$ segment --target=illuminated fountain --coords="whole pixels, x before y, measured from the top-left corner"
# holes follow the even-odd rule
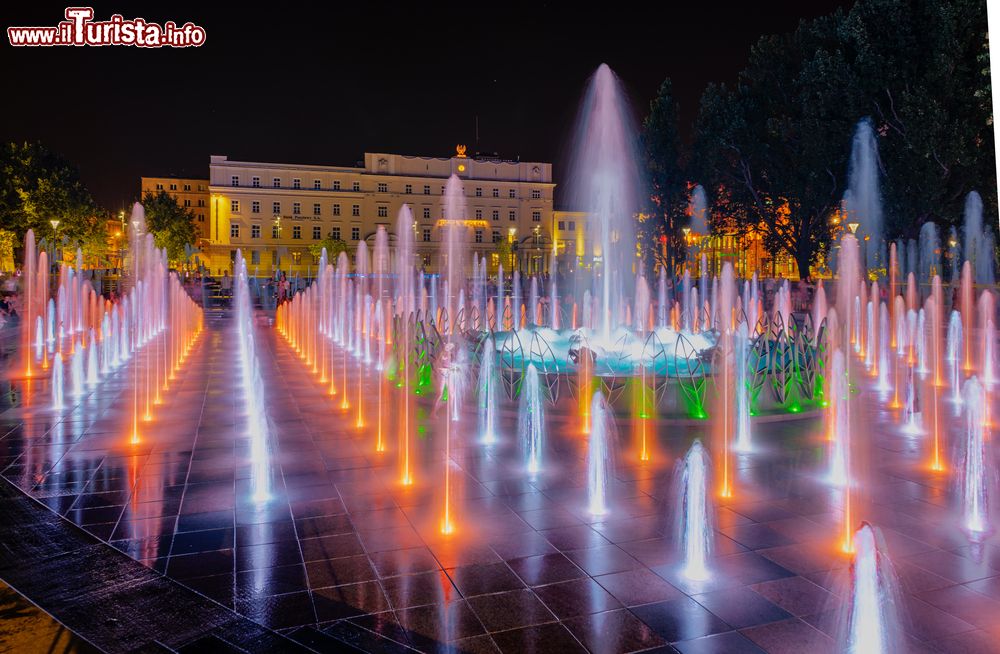
[[[541,470],[544,444],[544,435],[545,429],[543,403],[537,368],[533,364],[529,364],[524,380],[520,403],[518,423],[518,436],[525,458],[527,471],[533,476]]]
[[[843,623],[842,650],[854,654],[891,654],[905,650],[899,633],[898,610],[898,593],[894,574],[887,556],[877,545],[875,531],[869,524],[863,523],[854,536],[856,550],[851,568],[851,585],[846,619]]]
[[[58,411],[64,409],[64,366],[61,356],[56,356],[53,362],[51,380],[51,389],[52,409]]]
[[[996,471],[986,435],[986,424],[985,407],[987,399],[983,387],[975,376],[965,382],[966,437],[958,474],[959,493],[962,512],[962,526],[974,541],[981,541],[990,531],[989,512],[991,492],[995,485]]]
[[[614,452],[613,445],[616,440],[613,418],[602,393],[598,391],[593,394],[591,414],[593,422],[589,440],[587,464],[588,509],[592,516],[605,516],[608,512],[608,497],[610,473],[614,468]]]
[[[675,475],[675,496],[679,502],[676,530],[677,539],[683,558],[681,571],[686,578],[697,581],[707,580],[711,575],[708,563],[714,540],[712,502],[708,491],[709,485],[709,458],[700,441],[696,440],[682,461],[678,461],[678,469]]]
[[[950,316],[947,334],[946,359],[950,374],[950,384],[952,391],[951,401],[956,405],[960,405],[962,401],[962,386],[961,381],[962,377],[963,341],[963,330],[962,317],[959,311],[953,310]]]
[[[496,443],[498,436],[498,405],[500,398],[498,390],[499,376],[496,360],[496,352],[492,337],[487,337],[483,349],[482,361],[480,365],[478,385],[478,394],[480,429],[480,437],[483,443],[489,445]]]
[[[247,418],[247,432],[250,443],[250,459],[252,500],[257,503],[267,502],[271,497],[270,458],[269,450],[270,432],[264,397],[264,385],[256,355],[252,301],[250,297],[246,264],[241,252],[237,250],[235,284],[235,317],[240,349],[240,365]]]

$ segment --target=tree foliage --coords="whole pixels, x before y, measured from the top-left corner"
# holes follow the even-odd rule
[[[188,209],[179,205],[177,201],[166,192],[161,190],[157,193],[147,192],[142,201],[145,212],[147,229],[153,234],[155,245],[159,248],[166,248],[169,260],[175,262],[185,261],[187,257],[186,247],[194,243],[196,238],[193,213]]]
[[[40,143],[10,143],[0,144],[0,229],[11,231],[21,238],[28,229],[34,229],[38,238],[52,234],[51,220],[59,220],[58,235],[86,241],[94,239],[101,229],[101,218],[93,199],[81,180],[77,169],[62,156],[51,151]]]
[[[765,245],[772,251],[784,250],[794,257],[804,275],[831,234],[830,215],[838,208],[847,184],[851,138],[857,121],[869,116],[877,130],[887,237],[914,236],[927,219],[950,225],[960,221],[965,194],[978,188],[988,206],[996,206],[995,169],[986,41],[986,9],[981,0],[931,0],[915,3],[898,0],[859,0],[848,13],[840,12],[801,24],[792,34],[762,37],[751,51],[748,65],[733,85],[710,85],[703,94],[697,122],[691,174],[708,189],[714,217],[720,215],[746,229],[763,229]]]
[[[323,240],[309,245],[309,250],[312,256],[318,261],[325,247],[327,254],[327,260],[330,262],[335,262],[340,253],[348,251],[347,243],[341,239],[336,239],[329,235]]]
[[[644,219],[639,222],[638,235],[643,248],[650,256],[645,257],[647,265],[659,264],[672,271],[674,266],[673,253],[681,251],[681,229],[686,223],[685,214],[688,201],[688,185],[678,124],[678,105],[673,95],[671,79],[667,78],[663,81],[655,98],[651,101],[649,112],[642,124],[641,141],[649,190],[648,200],[643,208]],[[666,249],[658,246],[665,241]]]

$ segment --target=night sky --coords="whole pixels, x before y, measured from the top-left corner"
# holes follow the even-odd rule
[[[4,33],[0,53],[7,92],[0,111],[0,140],[40,140],[75,162],[99,204],[114,210],[137,197],[140,175],[207,176],[209,154],[259,161],[352,165],[367,151],[450,157],[457,143],[505,157],[554,162],[556,182],[563,181],[575,116],[587,79],[601,62],[607,62],[625,82],[637,120],[642,118],[662,79],[671,76],[681,108],[682,129],[690,130],[702,90],[710,81],[732,81],[745,64],[750,46],[760,35],[792,31],[800,19],[818,17],[850,1],[723,2],[656,3],[655,8],[605,2],[606,11],[593,14],[578,4],[528,3],[444,3],[330,2],[297,12],[305,3],[271,3],[277,13],[249,12],[236,4],[118,3],[95,5],[96,19],[107,20],[113,12],[157,22],[193,22],[206,28],[208,42],[200,48],[143,50],[131,47],[77,48],[11,48]],[[33,2],[5,7],[4,25],[56,25],[66,4]]]

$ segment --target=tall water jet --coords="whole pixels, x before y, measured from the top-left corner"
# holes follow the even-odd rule
[[[490,445],[496,443],[498,428],[499,372],[496,360],[496,352],[494,339],[490,336],[484,341],[478,381],[478,393],[480,428],[480,436],[483,443]]]
[[[844,197],[846,210],[850,219],[859,223],[856,233],[861,240],[866,241],[866,248],[861,261],[864,268],[879,267],[882,262],[883,224],[879,177],[878,154],[877,144],[871,120],[867,118],[860,120],[856,128],[852,144],[848,181],[848,189]]]
[[[464,286],[466,276],[464,263],[467,232],[464,221],[466,217],[466,203],[462,183],[456,174],[452,174],[445,185],[444,214],[447,227],[445,236],[446,272],[447,292],[446,305],[448,320],[449,336],[456,331],[459,314],[459,292]]]
[[[681,572],[686,578],[697,581],[706,580],[711,576],[708,563],[714,540],[712,504],[708,490],[709,486],[709,458],[700,441],[696,439],[683,460],[678,462],[678,468],[675,474],[676,495],[680,500],[676,528],[677,538],[683,558]]]
[[[962,463],[960,467],[959,486],[963,526],[973,540],[980,541],[990,532],[989,511],[991,491],[995,485],[996,470],[991,463],[993,459],[987,447],[985,406],[987,397],[977,378],[973,376],[965,384],[966,437]]]
[[[534,364],[529,364],[522,385],[519,412],[519,440],[525,456],[527,470],[532,476],[541,471],[544,442],[544,433],[545,427],[544,420],[543,401],[538,372]]]
[[[589,441],[587,470],[588,502],[589,513],[594,516],[605,516],[608,511],[608,497],[609,473],[613,465],[612,443],[614,442],[614,421],[601,390],[593,394],[591,409],[592,425]]]
[[[750,348],[750,342],[746,322],[741,322],[736,331],[734,341],[735,388],[736,434],[734,449],[738,452],[746,453],[752,451],[751,412],[750,407],[750,394],[748,376],[748,371]]]
[[[599,281],[601,317],[600,332],[605,341],[610,340],[612,330],[617,326],[613,309],[615,299],[629,296],[623,284],[630,278],[635,256],[634,217],[641,199],[635,127],[619,81],[607,64],[602,64],[592,78],[582,106],[578,122],[577,148],[571,166],[570,181],[572,204],[581,210],[587,211],[595,228],[595,242],[600,245],[601,264]]]
[[[720,471],[720,496],[727,498],[733,496],[733,480],[735,467],[732,457],[736,418],[735,402],[736,388],[736,368],[738,364],[735,357],[733,319],[736,295],[734,274],[732,264],[728,262],[723,265],[720,289],[717,302],[720,307],[715,327],[719,334],[718,347],[721,354],[715,359],[713,372],[717,378],[717,394],[714,418],[715,427],[717,431],[716,469]]]
[[[963,327],[962,316],[957,310],[953,310],[950,315],[949,323],[947,332],[946,359],[949,369],[952,394],[951,401],[957,405],[962,404],[962,386],[961,382],[962,374],[963,342]]]
[[[854,536],[856,551],[851,569],[851,580],[850,601],[845,625],[846,633],[842,638],[845,652],[853,654],[891,654],[904,650],[898,633],[897,594],[894,573],[886,554],[877,546],[875,532],[868,523],[863,523]]]
[[[413,468],[411,458],[411,436],[412,428],[410,387],[411,379],[411,350],[410,315],[416,311],[413,258],[413,216],[408,204],[403,204],[398,215],[396,255],[396,282],[395,297],[400,298],[396,305],[396,313],[401,317],[402,331],[395,338],[401,338],[402,342],[397,344],[397,351],[401,353],[401,361],[397,361],[398,373],[402,381],[402,404],[401,417],[399,421],[400,453],[399,459],[401,483],[405,486],[413,484]]]
[[[972,191],[967,196],[964,208],[964,251],[965,260],[971,263],[972,268],[975,272],[975,283],[982,285],[991,285],[995,284],[994,238],[991,230],[983,226],[983,202],[978,192]]]

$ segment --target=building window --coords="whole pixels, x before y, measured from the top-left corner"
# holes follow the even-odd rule
[[[482,189],[481,187],[477,187],[475,190],[475,197],[482,197]]]
[[[319,226],[313,226],[312,231],[312,236],[313,240],[322,240],[322,228]]]
[[[240,235],[240,225],[236,223],[231,223],[230,228],[230,237],[233,239],[238,239]]]
[[[491,214],[493,222],[494,221],[498,221],[499,219],[499,214],[500,214],[499,210],[494,209]]]
[[[332,212],[334,216],[340,216],[341,214],[341,205],[339,204],[334,204],[333,207],[333,212]]]
[[[558,224],[558,229],[559,231],[563,231],[565,228],[565,223],[562,221],[558,221],[557,226]]]
[[[256,214],[260,213],[260,202],[258,201],[253,201],[251,205],[251,211]]]
[[[388,207],[384,205],[377,206],[377,213],[378,217],[383,218],[388,217]]]
[[[377,192],[382,193],[388,192],[388,188],[387,183],[378,183],[377,186]]]
[[[277,266],[279,263],[279,258],[277,250],[272,250],[271,255],[271,262],[273,266]]]
[[[259,265],[260,261],[260,252],[256,250],[251,250],[251,265]]]
[[[569,221],[568,224],[568,231],[575,231],[575,221]]]
[[[171,183],[169,186],[171,191],[175,191],[177,190],[177,186],[176,183]]]
[[[321,214],[321,205],[318,203],[314,203],[313,208],[313,215],[316,216],[320,216]]]
[[[293,215],[300,215],[301,213],[301,203],[299,202],[293,202],[293,209],[292,211]]]
[[[531,194],[531,198],[534,199],[540,199],[541,197],[541,191],[538,189],[532,189]]]
[[[281,182],[280,178],[276,177],[274,177],[272,181],[272,184],[273,188],[281,188]]]
[[[354,242],[360,240],[360,227],[356,226],[352,226],[351,231],[351,238]]]
[[[492,243],[496,243],[500,242],[500,237],[501,239],[500,232],[495,230],[492,233]]]
[[[425,206],[422,211],[422,215],[424,219],[430,219],[431,217],[431,211],[430,207]]]
[[[239,185],[239,177],[235,175],[231,177],[231,186],[236,187],[240,186]],[[175,184],[171,184],[171,190],[176,190],[176,186]]]
[[[424,185],[423,188],[423,194],[426,195],[430,195],[430,186],[428,185]]]
[[[532,222],[541,222],[541,212],[539,211],[533,211],[532,214]]]
[[[301,179],[299,178],[293,178],[292,183],[292,188],[295,189],[300,189],[301,187]]]
[[[239,200],[232,200],[231,203],[231,211],[234,213],[239,213],[240,211],[240,204]]]
[[[483,211],[480,207],[475,210],[475,218],[480,221],[483,217]]]
[[[204,207],[205,205],[205,200],[203,199],[199,199],[197,203],[197,206],[200,207]]]
[[[492,197],[497,198],[499,198],[499,189],[497,188],[493,188],[492,191]]]
[[[404,188],[405,195],[406,194],[412,194],[412,184],[406,184]]]
[[[342,190],[341,189],[341,184],[340,180],[334,180],[333,183],[333,190],[338,191]]]
[[[295,239],[301,239],[301,226],[299,225],[294,225],[292,231],[292,238]]]
[[[479,229],[475,230],[475,242],[478,243],[482,243],[483,241],[483,231]]]
[[[352,205],[352,216],[357,217],[361,216],[360,215],[360,205],[356,204]]]
[[[509,198],[511,199],[515,199],[516,197],[516,193],[515,189],[511,188],[513,189],[509,189]]]
[[[272,235],[272,239],[278,239],[280,236],[280,226],[276,224],[272,225],[272,229],[271,231]]]
[[[355,192],[360,192],[361,188],[360,187],[360,182],[356,181],[352,183],[352,190]]]
[[[321,188],[321,180],[316,179],[313,184],[313,188],[316,190],[320,190]]]
[[[280,202],[273,202],[272,205],[272,212],[275,214],[280,214],[281,212],[281,206]]]
[[[508,216],[509,222],[516,222],[516,211],[512,210],[510,210]]]
[[[198,214],[198,221],[200,222],[204,222],[204,214]]]
[[[340,227],[333,227],[331,231],[331,238],[334,240],[340,240],[341,238],[341,231]]]
[[[260,186],[260,180],[259,176],[256,176],[252,177],[252,187],[255,188],[259,188]]]
[[[191,190],[191,185],[189,184],[184,184],[183,186],[183,190],[186,192],[190,192]]]
[[[260,224],[251,224],[251,239],[259,239],[261,236],[261,228]]]
[[[446,192],[446,186],[441,186],[441,195],[444,195]]]
[[[185,199],[184,202],[184,207],[189,207],[191,206],[191,202],[190,199]]]
[[[156,185],[156,189],[157,191],[161,191],[165,189],[164,188],[163,184],[157,183]]]
[[[422,231],[422,242],[431,242],[431,229],[425,227]]]

